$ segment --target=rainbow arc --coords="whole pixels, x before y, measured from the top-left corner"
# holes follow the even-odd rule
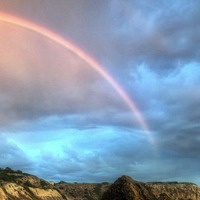
[[[57,34],[45,28],[25,20],[8,14],[2,13],[0,13],[0,21],[4,22],[27,29],[43,36],[64,47],[72,52],[80,58],[87,63],[103,77],[115,90],[121,97],[133,113],[139,123],[143,129],[148,138],[149,142],[154,145],[154,140],[152,136],[151,135],[149,128],[141,113],[134,102],[128,95],[125,91],[114,79],[106,70],[106,69],[95,61],[95,60],[69,41],[63,38]]]

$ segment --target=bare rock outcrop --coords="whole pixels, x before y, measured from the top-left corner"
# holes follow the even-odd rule
[[[62,196],[51,184],[44,180],[40,179],[35,176],[28,174],[23,173],[20,171],[15,171],[9,168],[5,168],[7,169],[1,169],[0,172],[0,200],[34,200],[63,200]]]
[[[168,182],[159,182],[147,183],[143,183],[136,181],[135,182],[132,178],[125,176],[123,176],[116,181],[110,187],[104,194],[102,198],[102,200],[200,200],[200,188],[196,185],[192,183],[188,183]]]
[[[99,200],[111,184],[105,182],[103,183],[67,183],[62,181],[58,183],[48,182],[33,175],[24,173],[19,170],[15,171],[9,168],[4,169],[0,169],[0,200]]]
[[[101,200],[99,199],[106,200],[200,200],[200,188],[196,185],[192,183],[163,182],[142,183],[134,180],[130,177],[126,176],[119,178],[112,184],[106,182],[102,183],[67,183],[62,181],[58,183],[48,182],[33,175],[24,173],[19,170],[15,171],[9,168],[4,169],[0,169],[0,200]]]
[[[142,200],[154,200],[156,199],[154,195],[151,191],[146,188],[144,183],[136,182],[138,181],[133,181],[133,179],[127,176],[122,176],[121,178],[117,179],[114,183],[104,194],[102,198],[102,200],[135,200],[133,199]]]
[[[155,198],[162,199],[165,195],[165,198],[166,200],[168,196],[168,199],[179,200],[200,200],[200,188],[195,184],[191,183],[187,183],[169,182],[165,183],[161,182],[162,183],[150,183],[146,184],[146,187],[157,197]]]

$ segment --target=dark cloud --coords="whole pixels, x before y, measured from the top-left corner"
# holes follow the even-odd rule
[[[155,70],[162,74],[170,71],[177,67],[179,67],[188,62],[194,59],[199,60],[199,50],[198,45],[193,44],[198,44],[199,38],[199,31],[198,29],[199,25],[198,16],[199,14],[198,9],[200,5],[196,2],[185,2],[180,1],[160,2],[156,4],[155,2],[145,2],[141,3],[136,1],[135,2],[127,1],[112,1],[112,16],[115,21],[113,29],[117,33],[113,36],[116,39],[114,44],[118,45],[115,49],[113,59],[124,59],[123,68],[128,66],[131,61],[133,69],[140,63],[144,63],[152,69],[150,70]]]

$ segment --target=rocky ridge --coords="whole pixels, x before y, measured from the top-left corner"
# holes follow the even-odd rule
[[[62,181],[58,183],[49,182],[39,178],[30,174],[24,173],[19,170],[15,171],[9,168],[4,169],[0,169],[0,200],[97,200],[101,198],[103,193],[107,190],[110,185],[109,183],[96,183],[92,184],[88,183],[67,183]]]
[[[127,176],[122,176],[121,178],[117,179],[103,195],[102,200],[200,200],[200,189],[196,184],[190,183],[167,182],[161,182],[143,183],[136,181],[135,181],[131,178]]]
[[[186,183],[170,182],[166,183],[160,182],[161,183],[157,182],[158,183],[149,183],[145,184],[148,189],[155,195],[156,199],[160,200],[164,199],[165,200],[200,200],[200,186],[199,188],[196,184],[190,183]]]
[[[104,182],[105,183],[67,183],[62,181],[58,183],[48,182],[35,176],[10,169],[9,167],[5,169],[0,169],[0,200],[100,200],[98,199],[105,200],[200,200],[200,188],[196,185],[192,183],[162,182],[143,183],[134,180],[130,177],[124,176],[118,179],[112,184]]]

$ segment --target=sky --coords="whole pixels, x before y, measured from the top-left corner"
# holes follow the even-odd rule
[[[146,0],[50,0],[2,0],[0,4],[0,17],[5,14],[22,19],[29,24],[29,28],[19,26],[0,19],[0,164],[1,168],[9,167],[33,174],[47,180],[73,182],[112,182],[122,175],[128,175],[139,181],[177,181],[192,182],[200,185],[199,171],[200,167],[200,122],[200,40],[200,2],[195,0],[170,0],[166,1]],[[35,25],[42,27],[69,42],[93,59],[117,86],[115,87],[85,59],[81,58],[79,54],[38,32],[32,31],[30,27]],[[129,99],[136,108],[132,109],[125,99]],[[119,87],[123,90],[126,98],[119,94]]]

